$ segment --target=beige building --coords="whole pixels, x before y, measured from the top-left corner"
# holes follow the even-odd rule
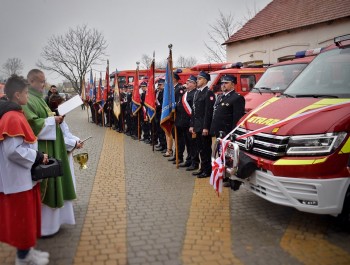
[[[241,29],[234,34],[225,42],[227,50],[227,62],[243,62],[255,60],[263,60],[264,63],[274,63],[294,55],[298,51],[328,46],[333,42],[334,37],[347,34],[350,34],[350,0],[334,0],[330,1],[320,0],[273,0],[253,18],[246,23]]]

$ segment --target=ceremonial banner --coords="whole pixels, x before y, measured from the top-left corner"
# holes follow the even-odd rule
[[[133,115],[137,115],[136,114],[139,110],[141,107],[141,102],[139,88],[139,66],[137,66],[134,82],[134,86],[132,96],[132,111]]]
[[[153,58],[148,76],[149,77],[148,86],[147,92],[145,98],[145,103],[147,110],[147,115],[151,123],[155,115],[156,105],[155,100],[156,102],[155,93],[154,83],[155,77],[155,61],[154,56]]]
[[[114,114],[117,119],[119,119],[119,115],[121,114],[121,108],[120,93],[118,83],[117,70],[115,71],[114,86],[114,93],[113,110]]]
[[[92,98],[93,103],[96,103],[97,95],[96,80],[96,75],[93,81],[93,88],[92,86],[93,94],[93,100]]]
[[[107,60],[106,74],[105,77],[105,85],[104,89],[105,88],[103,92],[103,98],[104,102],[106,102],[110,91],[109,76],[109,60]]]
[[[92,68],[90,71],[89,87],[89,97],[92,101],[94,97],[94,88],[93,81]]]
[[[161,117],[160,125],[165,132],[166,134],[170,135],[171,133],[174,122],[175,105],[175,101],[174,88],[173,81],[172,60],[172,53],[170,49],[170,52],[166,69],[165,83],[164,88],[163,97],[163,101]]]
[[[102,90],[101,92],[102,86],[101,74],[100,72],[100,77],[99,84],[97,90],[96,101],[97,103],[101,101],[102,99]]]

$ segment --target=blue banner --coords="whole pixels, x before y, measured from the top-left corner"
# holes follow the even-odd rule
[[[161,119],[160,124],[164,131],[169,134],[171,133],[172,127],[174,122],[175,102],[174,88],[173,81],[173,77],[171,69],[171,58],[170,58],[167,65],[166,72],[164,89],[163,96],[163,103],[162,108]]]

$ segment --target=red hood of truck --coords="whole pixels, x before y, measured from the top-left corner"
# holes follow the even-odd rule
[[[247,113],[249,112],[263,103],[268,100],[277,95],[277,96],[281,94],[280,93],[276,94],[270,93],[261,93],[249,92],[248,94],[244,96],[245,100],[245,112]]]
[[[240,125],[248,130],[256,130],[296,116],[300,114],[330,106],[334,106],[343,103],[348,102],[349,104],[345,104],[338,108],[325,111],[317,112],[317,111],[309,115],[290,120],[286,124],[278,126],[273,126],[261,132],[279,135],[289,135],[312,134],[324,133],[332,131],[350,131],[350,103],[350,99],[336,99],[304,98],[282,98],[274,97],[264,103],[255,109],[242,118]]]

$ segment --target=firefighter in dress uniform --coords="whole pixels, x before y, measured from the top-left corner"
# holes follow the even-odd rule
[[[179,158],[178,157],[179,163],[183,162],[184,142],[185,140],[181,131],[182,127],[181,129],[177,124],[176,120],[178,115],[178,106],[180,101],[181,103],[181,99],[185,92],[185,87],[180,84],[179,82],[180,78],[178,74],[178,73],[174,72],[173,75],[174,92],[175,102],[175,119],[175,124],[174,124],[177,130],[178,145],[182,145],[183,147],[181,151],[179,146],[178,148],[179,148],[178,154]],[[176,164],[176,152],[174,152],[172,157],[167,161],[173,161],[173,164]],[[175,128],[173,128],[172,132],[172,136],[174,140],[175,138]]]
[[[140,87],[142,90],[142,92],[140,96],[141,102],[141,108],[140,112],[141,118],[141,126],[143,134],[143,138],[140,140],[143,141],[147,144],[150,144],[151,142],[150,133],[151,129],[151,125],[148,119],[145,103],[145,99],[147,91],[147,83],[148,82],[144,81],[140,83]]]
[[[213,108],[215,101],[215,94],[208,88],[207,84],[210,79],[210,75],[202,70],[197,77],[197,90],[194,95],[193,106],[193,112],[190,123],[190,127],[189,131],[193,134],[196,140],[196,143],[198,150],[200,156],[201,164],[199,171],[194,172],[191,174],[200,178],[205,178],[210,177],[212,168],[211,165],[211,158],[212,148],[211,150],[212,140],[211,136],[208,131],[210,130],[213,112]]]
[[[167,146],[165,134],[164,130],[160,127],[161,112],[162,110],[163,98],[164,86],[165,80],[163,79],[159,79],[157,83],[156,102],[156,110],[155,123],[159,144],[157,145],[156,146],[155,150],[160,152],[165,153],[167,149]]]
[[[191,115],[192,115],[193,103],[194,94],[195,94],[197,86],[197,78],[192,75],[186,81],[185,89],[186,87],[185,93],[181,96],[176,104],[176,112],[175,127],[177,125],[178,137],[179,160],[183,159],[183,154],[186,146],[187,155],[186,159],[183,163],[179,164],[179,167],[185,167],[188,172],[199,168],[199,158],[197,150],[195,147],[195,141],[192,137],[192,135],[189,131]]]
[[[225,136],[233,130],[236,126],[238,122],[245,112],[245,101],[244,97],[239,94],[235,92],[235,85],[237,84],[237,80],[235,76],[231,75],[224,75],[221,80],[221,89],[223,93],[218,97],[214,105],[214,109],[211,126],[210,134],[216,136],[216,138]],[[235,181],[230,182],[228,178],[224,178],[224,187],[234,187],[234,189],[238,188],[241,182]]]

